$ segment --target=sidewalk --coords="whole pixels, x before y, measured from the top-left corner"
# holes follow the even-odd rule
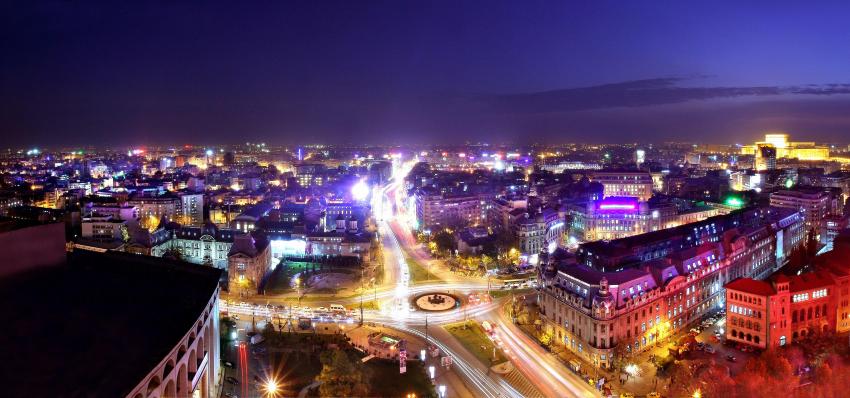
[[[368,335],[375,332],[381,332],[404,339],[407,345],[408,360],[419,360],[421,350],[425,347],[425,343],[420,338],[389,328],[378,326],[365,325],[349,327],[343,332],[350,338],[353,345],[363,350],[368,354],[381,358],[398,358],[398,352],[394,350],[385,350],[368,345]],[[426,365],[436,367],[434,385],[447,385],[447,396],[456,397],[474,397],[472,391],[468,389],[463,380],[452,368],[448,369],[441,367],[439,363],[440,357],[434,358],[427,356]]]
[[[666,389],[668,381],[666,378],[659,378],[656,385],[656,367],[650,360],[650,356],[654,354],[658,357],[663,357],[667,355],[667,343],[675,339],[679,336],[667,337],[665,344],[654,346],[650,349],[630,357],[627,362],[636,364],[640,370],[637,377],[628,376],[624,384],[620,384],[620,374],[615,370],[597,368],[585,359],[575,354],[561,344],[554,341],[548,348],[553,355],[557,357],[564,366],[571,369],[570,363],[574,361],[581,364],[580,370],[577,374],[586,380],[604,377],[606,381],[605,386],[615,392],[629,392],[639,396],[644,396],[655,391],[663,393]],[[518,317],[517,327],[540,344],[540,333],[535,329],[534,320],[538,318],[534,312],[537,306],[523,306]]]

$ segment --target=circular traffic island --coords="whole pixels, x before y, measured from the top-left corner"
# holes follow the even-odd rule
[[[417,308],[424,311],[437,312],[450,310],[460,306],[460,300],[456,297],[452,295],[444,293],[427,293],[415,297],[413,301]]]

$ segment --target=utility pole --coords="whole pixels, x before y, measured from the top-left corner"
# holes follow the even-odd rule
[[[289,306],[288,317],[288,329],[289,333],[292,333],[292,307],[290,302]]]
[[[426,313],[425,322],[425,333],[426,343],[426,347],[429,346],[428,327],[428,316]]]

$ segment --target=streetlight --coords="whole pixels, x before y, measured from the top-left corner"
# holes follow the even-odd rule
[[[635,364],[633,363],[629,363],[631,364],[627,364],[624,368],[624,370],[628,376],[634,377],[638,376],[640,372],[640,368]]]
[[[446,387],[445,385],[441,385],[438,387],[439,393],[441,398],[445,398],[446,394]]]
[[[435,366],[431,365],[428,369],[429,370],[430,378],[433,379],[435,378]]]
[[[701,398],[702,396],[701,392],[698,388],[697,390],[695,390],[692,396],[694,397],[692,398]]]
[[[265,382],[265,383],[263,387],[266,395],[268,396],[272,396],[272,397],[276,396],[280,389],[280,387],[278,383],[275,379],[271,378]]]

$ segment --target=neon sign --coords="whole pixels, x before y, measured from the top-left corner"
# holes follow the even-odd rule
[[[600,204],[599,209],[604,210],[634,210],[636,205],[632,204],[615,204],[611,203],[609,204]]]
[[[638,202],[637,198],[629,197],[610,197],[598,202],[597,209],[605,211],[634,211],[638,209]]]

